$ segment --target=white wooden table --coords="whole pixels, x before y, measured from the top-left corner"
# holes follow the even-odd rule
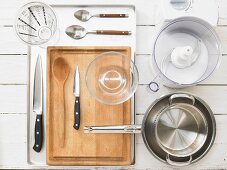
[[[28,66],[27,47],[18,40],[15,35],[13,26],[15,13],[18,8],[24,3],[24,0],[9,0],[0,2],[0,168],[41,168],[27,165],[27,90],[28,76],[27,72]],[[189,169],[212,169],[227,168],[227,78],[227,0],[218,0],[219,8],[219,23],[216,29],[221,39],[223,47],[223,58],[219,70],[208,80],[197,86],[184,89],[182,90],[193,93],[201,97],[208,103],[215,114],[217,125],[217,134],[215,142],[209,153],[201,160],[197,163],[186,168]],[[136,5],[137,19],[137,48],[136,63],[138,67],[140,75],[140,84],[136,93],[136,122],[140,123],[147,107],[157,98],[161,95],[173,91],[167,88],[162,88],[159,92],[154,95],[147,92],[146,87],[149,82],[154,76],[151,72],[148,62],[151,51],[151,47],[154,35],[154,14],[155,0],[110,0],[104,2],[107,4],[126,4],[128,3]],[[136,135],[136,164],[130,168],[141,169],[159,169],[172,168],[157,160],[148,152],[144,144],[140,135]],[[79,0],[44,0],[50,4],[77,4]],[[83,3],[99,4],[98,0],[83,0]],[[103,0],[99,2],[103,4]]]

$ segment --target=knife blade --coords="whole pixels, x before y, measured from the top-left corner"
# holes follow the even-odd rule
[[[36,152],[40,152],[42,147],[43,139],[43,126],[42,121],[43,105],[42,105],[43,100],[42,91],[43,89],[42,84],[43,86],[42,70],[41,58],[42,57],[38,56],[36,63],[34,81],[33,98],[33,113],[36,114],[35,129],[35,143],[33,147],[33,148]]]
[[[80,123],[80,96],[79,98],[80,94],[80,87],[79,82],[80,84],[79,79],[80,79],[79,74],[79,70],[77,64],[75,67],[74,78],[73,93],[75,97],[74,112],[74,125],[73,127],[77,130],[79,129]]]

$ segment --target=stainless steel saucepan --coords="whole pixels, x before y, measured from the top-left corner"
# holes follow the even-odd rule
[[[164,96],[156,101],[150,106],[145,115],[143,119],[142,125],[131,125],[109,126],[88,126],[84,127],[84,132],[87,133],[142,133],[143,139],[147,149],[159,159],[171,165],[178,166],[183,166],[188,165],[200,159],[201,156],[203,156],[211,146],[213,142],[215,135],[215,121],[212,112],[207,105],[198,98],[190,94],[184,93],[175,93]],[[196,154],[200,152],[200,157]],[[201,152],[202,149],[205,152]]]

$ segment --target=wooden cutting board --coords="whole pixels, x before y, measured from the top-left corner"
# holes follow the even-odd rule
[[[131,111],[130,100],[122,104],[111,106],[102,104],[96,101],[89,93],[85,84],[85,73],[90,62],[98,55],[104,52],[115,51],[125,54],[129,57],[131,56],[130,47],[72,47],[57,46],[53,47],[48,47],[47,52],[47,87],[46,91],[47,95],[46,135],[47,146],[46,155],[47,164],[52,165],[129,165],[132,163],[131,156],[131,138],[129,134],[86,134],[82,131],[84,126],[93,125],[115,125],[130,124]],[[60,147],[60,143],[58,135],[58,130],[61,126],[62,120],[59,120],[58,101],[58,85],[53,75],[53,71],[52,69],[54,60],[59,57],[64,58],[70,68],[70,72],[68,78],[65,83],[64,93],[65,103],[65,134],[64,132],[65,143],[63,147]],[[73,85],[75,65],[78,65],[80,74],[80,97],[81,119],[80,129],[76,131],[73,127],[74,119],[74,106],[75,98],[73,94]]]

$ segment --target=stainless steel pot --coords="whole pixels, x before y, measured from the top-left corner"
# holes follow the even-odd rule
[[[147,111],[143,119],[142,125],[132,125],[110,126],[90,126],[84,127],[84,132],[87,133],[142,133],[144,142],[147,148],[155,157],[164,162],[176,166],[184,166],[195,162],[205,155],[213,143],[215,136],[215,120],[212,112],[205,102],[195,96],[185,93],[175,93],[164,96],[153,103]]]
[[[194,97],[186,95],[181,94],[172,95],[169,99],[170,106],[165,108],[160,114],[157,122],[155,130],[156,138],[160,147],[169,154],[173,156],[179,157],[183,157],[190,156],[201,148],[205,141],[208,133],[207,124],[206,120],[202,112],[194,106],[195,101]],[[177,98],[187,98],[192,101],[190,104],[186,103],[172,103]]]

